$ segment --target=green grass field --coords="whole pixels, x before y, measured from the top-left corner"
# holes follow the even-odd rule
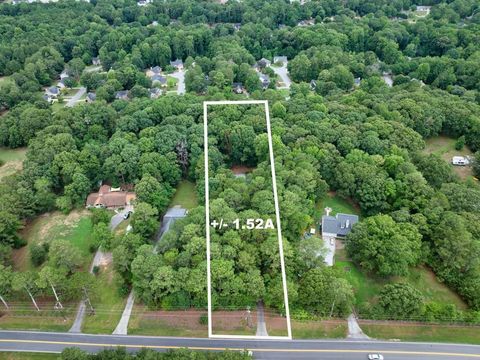
[[[0,329],[13,330],[46,331],[65,332],[69,330],[74,320],[77,304],[68,304],[64,303],[65,311],[61,313],[51,310],[53,308],[54,302],[38,304],[43,312],[40,313],[35,310],[29,301],[30,299],[26,297],[21,301],[24,301],[25,306],[16,310],[12,309],[8,312],[5,312],[3,316],[0,316]]]
[[[7,149],[9,148],[0,148],[0,160],[1,160],[6,163],[6,162],[17,161],[22,161],[24,160],[26,156],[27,148]]]
[[[87,315],[85,318],[82,331],[86,333],[100,334],[111,334],[117,325],[120,319],[126,303],[126,298],[119,296],[118,285],[116,279],[116,275],[111,264],[101,268],[99,275],[97,275],[98,297],[92,300],[92,304],[95,309],[95,315]]]
[[[85,210],[78,211],[74,210],[69,215],[65,215],[59,212],[45,214],[40,216],[27,226],[22,232],[23,238],[27,240],[28,244],[39,243],[56,239],[62,239],[66,240],[79,249],[83,260],[83,267],[87,268],[91,262],[93,255],[89,250],[90,245],[93,241],[92,234],[92,230],[93,226],[90,217],[90,213]],[[34,268],[30,260],[29,247],[28,245],[20,249],[14,250],[13,255],[14,266],[16,270],[25,271]]]
[[[360,322],[361,329],[369,336],[378,339],[399,339],[405,341],[441,342],[456,343],[480,344],[480,327],[470,326],[457,326],[422,324],[407,324],[388,322],[384,322],[375,324],[364,322]]]
[[[27,149],[25,148],[12,149],[4,148],[0,148],[0,178],[11,175],[18,171],[22,169],[22,163],[26,156]]]
[[[178,185],[175,193],[170,205],[170,207],[177,205],[187,209],[191,209],[198,206],[198,201],[195,187],[194,183],[187,180],[183,180]]]
[[[307,339],[330,338],[345,338],[347,334],[348,327],[346,321],[292,321],[292,334],[293,338],[298,339]]]
[[[324,210],[326,207],[330,207],[332,210],[331,215],[335,215],[338,213],[356,214],[360,216],[360,208],[351,201],[343,199],[337,195],[333,192],[329,192],[324,199],[322,199],[316,203],[315,210],[315,217],[319,218],[325,213]]]
[[[374,303],[382,288],[386,283],[405,282],[410,284],[420,291],[427,302],[432,301],[449,304],[453,304],[460,309],[466,309],[466,305],[458,295],[442,283],[438,281],[433,273],[430,269],[423,267],[419,267],[411,269],[410,274],[405,277],[396,277],[388,280],[368,275],[353,263],[344,257],[344,252],[339,251],[336,256],[335,268],[340,269],[343,276],[352,286],[354,290],[356,307],[367,302]]]
[[[60,358],[60,354],[44,353],[21,352],[0,352],[0,360],[56,360]]]
[[[466,179],[472,176],[472,166],[457,166],[451,165],[451,160],[453,156],[471,156],[472,152],[466,146],[461,150],[456,150],[455,147],[456,139],[451,138],[444,136],[438,136],[426,140],[426,146],[423,153],[430,154],[434,154],[438,155],[448,163],[453,169],[462,179]]]

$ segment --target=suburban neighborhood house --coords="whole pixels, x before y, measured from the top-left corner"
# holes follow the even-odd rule
[[[174,61],[170,61],[170,65],[175,68],[175,69],[179,71],[183,70],[184,66],[183,61],[181,59],[177,59]]]
[[[336,239],[343,239],[351,232],[353,225],[359,221],[359,217],[357,215],[338,213],[334,216],[330,216],[331,208],[325,208],[326,214],[322,216],[321,230],[323,239],[327,253],[325,257],[325,264],[333,267],[335,250],[335,243]]]
[[[93,207],[98,208],[103,208],[112,209],[123,208],[128,206],[132,204],[136,198],[136,193],[120,188],[113,188],[108,185],[102,185],[98,192],[92,193],[88,195],[86,202],[86,207],[89,208]]]

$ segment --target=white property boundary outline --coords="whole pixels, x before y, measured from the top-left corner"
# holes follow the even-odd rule
[[[207,282],[208,322],[208,334],[209,338],[252,339],[270,339],[274,340],[279,339],[283,340],[286,339],[292,340],[292,336],[288,297],[286,274],[283,249],[283,241],[281,231],[280,215],[276,179],[270,119],[268,100],[242,100],[238,101],[203,101],[204,121],[204,156],[205,164],[205,199],[206,204],[205,208],[206,218],[206,241],[207,263]],[[209,170],[208,147],[208,132],[207,111],[208,105],[261,105],[262,103],[265,107],[265,111],[267,127],[267,134],[269,147],[275,210],[276,214],[277,232],[279,243],[279,250],[284,297],[285,311],[287,323],[287,336],[261,336],[239,335],[227,335],[213,334],[212,327],[212,312],[211,289],[210,249],[210,227],[209,204]]]

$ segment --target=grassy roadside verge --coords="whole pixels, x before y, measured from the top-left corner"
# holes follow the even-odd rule
[[[120,296],[118,286],[112,264],[111,263],[105,267],[101,267],[100,273],[97,277],[98,295],[98,299],[93,300],[92,302],[95,309],[95,315],[86,316],[83,325],[82,331],[86,333],[97,334],[111,334],[117,325],[120,319],[126,303],[126,298]]]
[[[398,339],[404,341],[442,342],[453,343],[480,344],[480,326],[441,325],[433,324],[407,324],[396,322],[382,322],[373,324],[369,322],[360,321],[360,325],[362,329],[368,336],[378,339]]]
[[[0,352],[0,360],[55,360],[60,358],[60,354],[44,353],[22,352]]]

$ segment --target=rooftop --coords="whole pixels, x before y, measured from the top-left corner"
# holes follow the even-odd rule
[[[359,221],[359,217],[357,215],[339,213],[335,216],[326,215],[322,216],[322,234],[335,234],[339,237],[345,237],[352,230],[352,226]]]

